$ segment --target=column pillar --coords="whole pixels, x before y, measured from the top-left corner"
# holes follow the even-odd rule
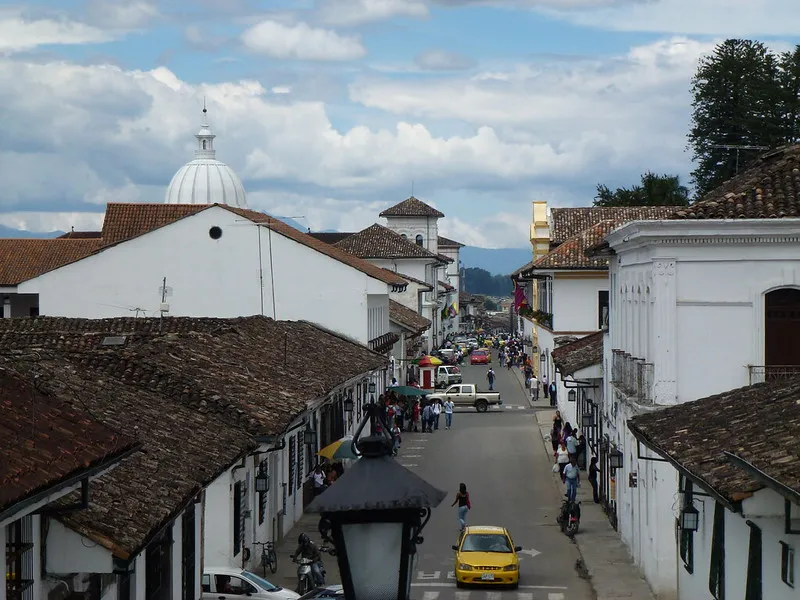
[[[2,314],[2,318],[11,318],[11,301],[10,296],[7,295],[3,296]]]
[[[653,290],[654,294],[653,329],[655,351],[653,356],[654,368],[654,401],[658,404],[670,405],[678,403],[677,388],[677,295],[675,271],[676,263],[675,258],[653,258]]]

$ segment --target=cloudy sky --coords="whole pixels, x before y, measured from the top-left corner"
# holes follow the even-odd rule
[[[441,232],[465,243],[488,247],[526,247],[531,200],[546,199],[554,206],[590,205],[596,184],[631,185],[644,170],[677,173],[687,182],[691,164],[684,145],[689,113],[688,85],[699,57],[727,36],[758,38],[778,47],[799,42],[800,16],[796,0],[31,0],[17,5],[0,2],[0,224],[36,230],[97,228],[107,201],[161,202],[173,173],[191,158],[204,95],[215,131],[218,157],[233,167],[244,181],[250,207],[293,218],[313,229],[353,230],[374,223],[380,210],[414,194],[446,213]]]

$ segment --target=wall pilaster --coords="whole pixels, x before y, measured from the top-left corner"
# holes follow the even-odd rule
[[[654,399],[657,404],[671,405],[678,403],[677,392],[677,307],[676,262],[674,258],[654,258],[653,263],[654,312],[653,333],[655,342],[654,363]]]

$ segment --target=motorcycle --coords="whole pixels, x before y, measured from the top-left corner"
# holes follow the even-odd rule
[[[297,587],[295,591],[302,596],[318,586],[324,587],[326,584],[326,570],[322,561],[319,561],[319,566],[321,581],[315,583],[312,567],[314,560],[303,557],[294,560],[298,565],[297,573],[298,583]],[[324,545],[319,548],[320,553],[327,553],[332,556],[336,556],[336,552],[334,548],[328,545]]]
[[[580,503],[566,500],[563,503],[559,514],[557,520],[561,528],[562,533],[571,538],[578,532],[580,521]]]

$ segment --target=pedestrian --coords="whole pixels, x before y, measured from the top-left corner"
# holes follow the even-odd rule
[[[451,427],[454,407],[454,403],[451,399],[447,399],[443,404],[444,411],[445,415],[445,427],[448,431]]]
[[[453,503],[452,502],[451,507],[456,505],[458,502],[458,510],[457,514],[460,527],[460,531],[462,534],[467,525],[466,520],[468,511],[471,510],[471,505],[468,491],[465,483],[460,483],[459,488]]]
[[[391,430],[391,434],[393,442],[393,455],[396,456],[398,452],[400,446],[402,442],[401,435],[401,430],[396,419],[395,422]]]
[[[557,407],[557,387],[555,382],[551,382],[549,387],[549,391],[550,403],[551,407]]]
[[[568,464],[565,465],[564,472],[564,479],[566,486],[566,496],[568,501],[575,502],[578,488],[580,483],[580,470],[577,464],[577,459],[573,456]]]
[[[531,399],[535,402],[539,401],[539,396],[540,392],[539,387],[539,382],[537,378],[532,373],[531,377],[529,387],[531,395]]]
[[[561,415],[560,410],[556,410],[554,415],[553,418],[553,422],[554,426],[560,429],[563,427],[563,419]]]
[[[431,427],[432,423],[432,412],[431,405],[427,402],[422,410],[422,432],[433,432]]]
[[[490,367],[487,373],[487,378],[489,386],[489,391],[493,391],[494,387],[493,389],[495,378],[495,373],[491,367]]]
[[[439,426],[440,416],[442,409],[441,401],[437,399],[434,403],[432,411],[433,415],[432,417],[434,426],[434,430],[438,430]]]
[[[314,495],[316,496],[324,492],[328,485],[325,476],[324,472],[321,465],[317,464],[314,469],[311,476],[313,483],[313,487]]]
[[[546,373],[542,373],[541,378],[542,390],[545,397],[548,395],[548,378]]]
[[[561,427],[554,423],[550,433],[551,437],[551,443],[553,451],[554,457],[556,457],[559,446],[561,435]]]
[[[404,431],[404,410],[402,402],[398,399],[395,404],[395,415],[397,424],[401,432]]]
[[[420,409],[421,411],[419,400],[415,400],[413,405],[412,412],[412,422],[413,432],[419,432],[418,428],[420,416]]]
[[[593,500],[595,504],[600,502],[598,490],[598,474],[600,471],[597,465],[598,460],[596,456],[593,456],[590,463],[588,476],[589,482],[592,488],[593,494]]]
[[[576,436],[574,431],[570,431],[565,439],[565,445],[569,454],[570,459],[575,459],[577,465],[578,449],[578,440]]]
[[[556,462],[562,482],[563,483],[565,479],[564,471],[566,466],[570,460],[569,454],[565,445],[563,441],[561,441],[557,450],[556,455]]]

